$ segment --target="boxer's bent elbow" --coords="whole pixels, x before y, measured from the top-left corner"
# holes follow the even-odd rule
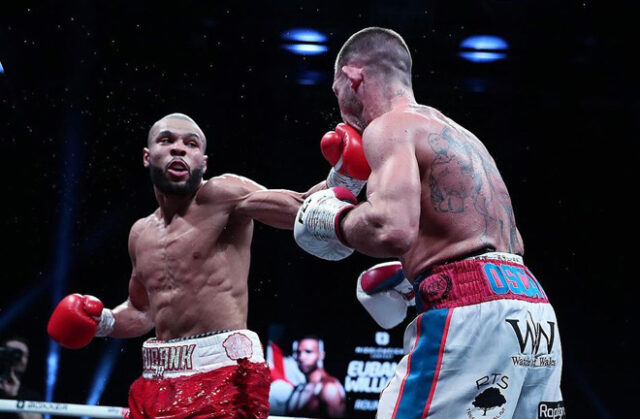
[[[111,337],[118,338],[130,338],[142,336],[150,331],[155,327],[154,322],[149,318],[148,308],[141,309],[135,306],[132,301],[129,299],[112,310],[115,318],[114,328],[110,335]]]
[[[380,249],[386,254],[397,257],[405,254],[412,248],[415,242],[417,234],[412,229],[404,228],[397,228],[389,226],[390,227],[384,227],[379,230],[376,236],[376,240]]]
[[[412,217],[398,213],[383,206],[375,207],[367,202],[359,206],[346,216],[342,224],[345,232],[347,242],[361,252],[377,257],[398,257],[405,254],[414,246],[418,236],[417,222],[413,224]]]
[[[124,319],[120,319],[120,322],[116,321],[114,329],[109,336],[113,338],[133,338],[142,336],[150,332],[154,328],[154,324],[145,318],[126,318]]]
[[[383,254],[391,256],[401,256],[410,250],[414,244],[417,238],[417,229],[408,224],[401,217],[395,217],[391,214],[385,215],[378,213],[369,215],[367,222],[374,229],[373,234],[373,238],[374,246]]]

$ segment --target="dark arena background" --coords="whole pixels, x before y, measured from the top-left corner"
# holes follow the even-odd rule
[[[406,39],[414,58],[414,88],[418,102],[438,108],[476,134],[493,155],[508,186],[526,249],[525,261],[540,280],[556,310],[564,353],[563,392],[569,418],[639,418],[640,406],[636,400],[637,352],[636,274],[632,271],[637,245],[638,120],[640,112],[634,59],[638,52],[638,24],[629,1],[472,0],[378,1],[182,1],[170,3],[114,0],[21,2],[3,0],[0,6],[0,136],[2,167],[2,280],[0,292],[0,338],[21,335],[30,340],[31,358],[23,383],[47,401],[126,406],[128,387],[141,371],[140,345],[148,336],[127,340],[97,339],[84,349],[71,351],[50,343],[45,326],[54,305],[69,292],[97,295],[110,308],[126,299],[130,268],[126,241],[131,224],[157,207],[141,156],[150,124],[167,113],[183,112],[194,118],[208,136],[209,176],[230,172],[244,175],[266,186],[302,191],[326,177],[329,167],[319,151],[319,139],[341,119],[331,87],[334,60],[340,46],[353,32],[371,25],[394,29]],[[296,339],[311,333],[324,339],[327,371],[346,386],[348,418],[373,418],[379,387],[400,355],[403,326],[384,333],[354,298],[358,273],[381,260],[357,254],[337,264],[314,258],[297,247],[290,231],[280,231],[256,223],[250,276],[249,327],[288,356]]]

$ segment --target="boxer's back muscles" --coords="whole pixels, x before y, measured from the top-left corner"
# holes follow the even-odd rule
[[[415,105],[387,113],[371,123],[365,132],[364,143],[368,159],[371,154],[375,160],[375,149],[380,142],[407,141],[409,149],[413,149],[417,165],[413,174],[419,176],[420,188],[420,208],[418,236],[406,253],[400,258],[410,279],[433,264],[457,258],[482,249],[493,249],[497,251],[523,254],[522,240],[516,226],[509,194],[495,163],[483,144],[471,133],[434,109],[425,106]],[[368,186],[374,194],[384,180],[377,179],[373,175]],[[401,159],[413,158],[408,152]]]
[[[144,311],[148,319],[155,325],[157,338],[167,339],[215,330],[245,328],[247,311],[247,282],[250,260],[250,247],[254,221],[234,210],[241,198],[262,187],[246,179],[231,175],[212,178],[202,185],[187,208],[169,220],[163,219],[159,210],[135,223],[132,229],[130,244],[131,259],[134,265],[129,298],[138,309]]]

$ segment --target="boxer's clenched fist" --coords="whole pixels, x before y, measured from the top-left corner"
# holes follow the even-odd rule
[[[71,294],[62,299],[52,314],[47,327],[47,331],[51,338],[66,348],[77,349],[84,347],[92,340],[94,336],[107,336],[113,329],[115,321],[113,315],[109,309],[105,309],[103,303],[95,297],[86,295],[75,294]]]
[[[339,224],[341,219],[357,202],[356,197],[346,188],[337,187],[312,193],[302,204],[297,214],[294,227],[294,237],[298,245],[309,253],[326,260],[341,260],[352,254],[354,250],[346,245],[341,237]]]

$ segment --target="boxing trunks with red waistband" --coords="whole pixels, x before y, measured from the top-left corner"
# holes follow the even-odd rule
[[[541,285],[518,255],[498,252],[489,252],[438,266],[419,276],[414,282],[418,315],[407,327],[404,337],[405,355],[399,363],[394,376],[381,394],[376,417],[405,419],[420,418],[444,419],[457,418],[491,418],[496,419],[519,418],[565,418],[564,407],[560,386],[562,367],[562,352],[556,316]]]

